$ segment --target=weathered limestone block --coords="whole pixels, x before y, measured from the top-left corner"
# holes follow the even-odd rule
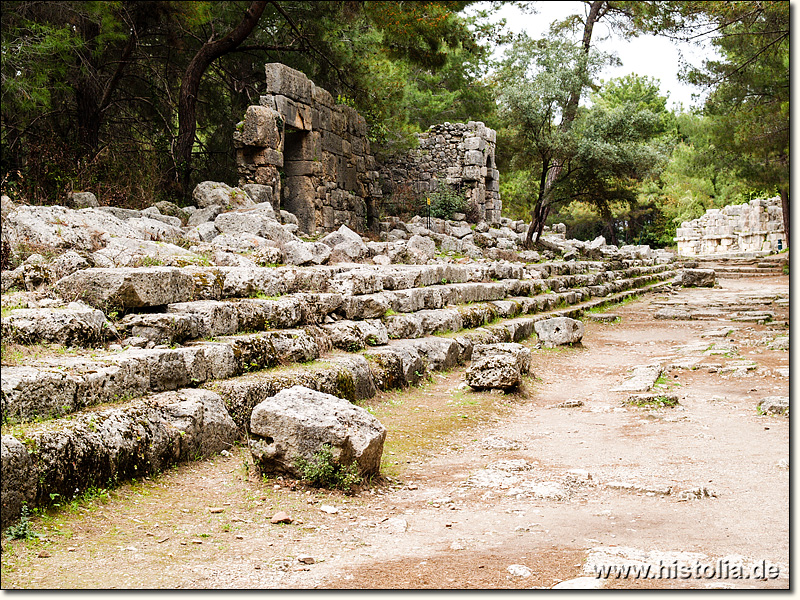
[[[580,321],[566,317],[556,317],[535,322],[534,328],[543,346],[551,348],[560,345],[581,343],[584,331],[583,325]]]
[[[367,320],[363,321],[341,321],[320,326],[328,335],[334,348],[354,352],[362,349],[367,346],[373,346],[384,345],[388,343],[388,333],[385,325],[380,320]]]
[[[304,297],[288,296],[275,299],[243,299],[235,303],[234,308],[236,312],[239,328],[245,331],[295,327],[305,322],[306,316],[311,310]]]
[[[8,315],[2,318],[2,334],[4,341],[15,341],[22,344],[53,343],[71,346],[77,345],[88,346],[102,342],[106,338],[116,334],[114,327],[107,319],[103,311],[95,309],[78,302],[74,302],[62,308],[20,309],[10,311]]]
[[[320,241],[331,247],[334,252],[340,253],[352,260],[356,260],[368,256],[368,249],[360,236],[343,224],[338,230],[323,237]]]
[[[196,210],[189,218],[187,224],[188,227],[196,227],[202,224],[213,221],[216,217],[224,212],[223,206],[217,205],[212,205]]]
[[[201,300],[188,302],[174,303],[167,306],[167,312],[171,314],[184,314],[197,316],[202,323],[201,329],[204,333],[201,337],[210,336],[231,335],[239,329],[237,307],[225,302],[209,300]]]
[[[54,282],[75,272],[90,267],[88,261],[81,255],[73,251],[68,251],[63,254],[55,258],[48,266],[49,281]]]
[[[428,370],[446,370],[454,367],[458,364],[461,354],[459,345],[455,340],[446,338],[429,337],[420,339],[406,340],[399,342],[399,346],[412,347],[424,358]]]
[[[463,325],[463,319],[458,309],[441,309],[437,310],[423,310],[418,312],[417,315],[421,320],[422,324],[422,329],[425,335],[434,335],[440,333],[459,331]]]
[[[271,331],[254,334],[221,338],[220,342],[231,344],[240,372],[252,371],[285,363],[306,362],[317,359],[321,352],[319,347],[327,341],[317,339],[305,331],[297,329],[287,329],[278,331]]]
[[[242,143],[249,146],[268,147],[279,152],[283,152],[283,141],[281,115],[275,110],[266,106],[252,105],[247,108],[242,125],[240,139]]]
[[[250,424],[251,437],[250,448],[255,462],[263,472],[278,472],[299,475],[295,461],[301,458],[309,460],[326,444],[331,447],[336,464],[347,465],[356,462],[362,475],[378,474],[386,430],[371,414],[343,399],[299,386],[295,386],[263,401],[253,411]]]
[[[122,407],[75,415],[69,419],[50,423],[40,429],[28,430],[23,441],[28,457],[27,461],[17,444],[4,440],[3,478],[3,520],[17,518],[17,513],[6,514],[6,492],[12,482],[19,482],[17,487],[27,499],[33,484],[35,491],[35,504],[48,504],[55,493],[67,500],[93,486],[103,485],[107,482],[142,476],[159,471],[175,462],[213,454],[231,446],[238,436],[238,431],[218,395],[204,390],[183,390],[154,396]],[[13,452],[13,460],[5,461],[6,448]]]
[[[422,324],[422,318],[414,313],[409,314],[393,315],[384,318],[389,338],[394,339],[409,339],[423,337],[425,334]]]
[[[220,206],[227,210],[250,207],[254,204],[253,200],[240,188],[234,188],[222,182],[205,181],[198,184],[193,191],[193,199],[198,208],[206,208],[212,206]]]
[[[269,63],[265,65],[266,81],[265,94],[281,95],[306,104],[311,104],[312,100],[312,91],[314,87],[313,83],[302,73],[280,63]]]
[[[177,268],[165,267],[153,267],[149,268],[127,268],[109,269],[97,268],[82,270],[62,279],[56,283],[56,288],[61,297],[68,301],[79,299],[95,307],[118,306],[124,308],[135,308],[166,305],[171,303],[189,300],[192,296],[194,289],[194,281],[190,275]]]
[[[282,248],[285,255],[285,263],[291,265],[322,264],[326,262],[330,256],[332,251],[330,247],[324,243],[312,242],[306,242],[297,240],[285,243]]]
[[[356,296],[344,296],[339,312],[344,315],[346,319],[371,319],[383,317],[390,307],[390,303],[385,293],[379,293]]]
[[[93,252],[102,248],[114,237],[145,239],[146,235],[142,229],[120,219],[109,212],[98,208],[75,210],[60,206],[23,206],[17,207],[9,213],[3,224],[4,236],[12,246],[22,242],[37,246],[53,248],[70,248],[80,251]],[[142,215],[136,210],[136,216]]]
[[[711,269],[682,269],[676,278],[676,283],[685,287],[714,287],[716,280],[715,270]]]
[[[407,250],[408,261],[415,264],[425,264],[430,260],[434,258],[436,250],[436,244],[431,238],[418,235],[413,235],[408,241],[406,246]]]
[[[421,380],[426,371],[426,366],[422,356],[413,347],[392,345],[367,350],[365,354],[372,372],[376,386],[383,391],[415,385]]]
[[[508,390],[516,387],[522,382],[522,375],[530,372],[531,358],[531,353],[529,349],[515,343],[502,343],[500,344],[475,344],[472,349],[471,363],[465,374],[467,384],[476,389],[499,389]]]
[[[37,472],[29,453],[23,444],[11,435],[3,435],[0,441],[0,454],[2,470],[2,490],[0,494],[0,499],[2,519],[0,523],[0,527],[5,528],[12,523],[21,513],[22,505],[33,507],[36,499],[37,481]]]
[[[106,246],[91,255],[96,266],[136,267],[145,264],[151,264],[169,266],[182,266],[200,260],[198,255],[174,244],[163,242],[125,238],[112,238]]]
[[[186,341],[208,336],[209,332],[203,320],[199,315],[180,313],[176,314],[166,313],[151,313],[147,314],[130,314],[123,318],[119,325],[119,330],[129,337],[142,337],[156,344],[165,344],[182,343]]]
[[[91,192],[69,192],[67,200],[68,207],[78,210],[78,209],[99,207],[99,203],[95,195]]]

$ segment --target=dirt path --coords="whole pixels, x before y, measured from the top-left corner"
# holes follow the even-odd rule
[[[534,374],[516,394],[500,395],[459,389],[464,370],[443,373],[418,388],[380,395],[366,404],[389,429],[383,468],[389,478],[354,497],[308,489],[288,480],[261,479],[251,468],[247,449],[233,448],[228,456],[177,467],[154,479],[139,481],[31,521],[43,539],[3,542],[2,575],[3,588],[517,588],[550,587],[564,580],[593,575],[593,567],[625,559],[644,565],[700,564],[761,564],[781,570],[774,579],[612,579],[604,587],[789,587],[789,419],[757,414],[756,405],[765,396],[789,396],[789,352],[766,347],[789,320],[787,301],[760,307],[776,314],[769,324],[729,320],[733,312],[747,309],[755,295],[788,294],[788,277],[722,280],[721,290],[696,289],[647,298],[612,310],[621,322],[607,324],[587,322],[583,348],[534,349]],[[626,379],[634,366],[651,364],[695,366],[669,370],[660,381],[662,392],[678,395],[679,406],[651,409],[623,404],[629,394],[609,391]],[[682,321],[654,320],[653,315],[667,301],[711,308],[703,320]],[[270,516],[283,509],[296,519],[292,525],[270,525]],[[726,337],[701,337],[723,326],[735,330]]]

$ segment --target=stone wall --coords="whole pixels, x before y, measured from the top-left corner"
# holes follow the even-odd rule
[[[293,213],[298,219],[300,231],[309,234],[320,230],[331,231],[343,224],[357,231],[364,231],[374,209],[374,202],[381,194],[375,160],[366,135],[366,121],[353,108],[335,103],[330,93],[317,86],[302,73],[279,63],[266,64],[266,93],[260,99],[260,104],[248,107],[243,121],[237,124],[234,134],[240,187],[258,185],[259,200],[271,202],[276,210],[280,208]]]
[[[754,199],[747,204],[727,206],[721,209],[711,209],[698,219],[683,223],[677,230],[675,239],[678,247],[678,254],[682,256],[693,256],[723,254],[744,254],[748,253],[765,254],[776,252],[787,245],[784,230],[781,203],[779,196],[769,199]]]
[[[432,126],[427,132],[418,134],[419,146],[406,154],[395,158],[381,166],[380,172],[384,196],[384,212],[392,215],[392,195],[410,194],[422,196],[437,191],[442,182],[461,192],[477,214],[478,219],[493,223],[499,222],[502,206],[499,191],[499,172],[495,164],[496,132],[480,122],[471,121],[467,123],[446,123]]]

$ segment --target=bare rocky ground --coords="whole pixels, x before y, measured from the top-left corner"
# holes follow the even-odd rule
[[[773,341],[788,334],[788,277],[722,279],[717,289],[682,289],[610,309],[620,321],[608,323],[587,321],[582,348],[533,349],[533,375],[512,395],[462,390],[463,368],[433,375],[433,380],[407,390],[381,394],[364,403],[389,429],[383,464],[384,478],[354,496],[308,488],[298,482],[261,478],[252,468],[247,448],[233,447],[229,455],[178,466],[157,477],[141,480],[31,519],[40,539],[2,542],[2,588],[545,588],[570,580],[613,588],[789,588],[789,418],[758,413],[757,405],[763,397],[789,396],[789,353]],[[777,579],[594,579],[594,566],[618,563],[713,566],[720,559],[747,567],[764,563],[780,570]],[[657,397],[678,396],[678,406],[655,408],[625,404],[631,393],[610,391],[628,379],[634,367],[658,363],[665,371],[654,388]],[[692,320],[654,320],[654,314],[666,306],[694,312]],[[295,518],[290,525],[272,525],[269,518],[281,509]]]

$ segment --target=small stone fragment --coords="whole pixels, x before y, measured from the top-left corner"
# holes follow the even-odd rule
[[[273,524],[289,524],[293,521],[289,514],[284,511],[279,511],[272,516],[270,522]]]
[[[513,564],[507,567],[507,571],[513,576],[526,578],[532,575],[531,570],[527,567],[523,565],[517,564]]]

